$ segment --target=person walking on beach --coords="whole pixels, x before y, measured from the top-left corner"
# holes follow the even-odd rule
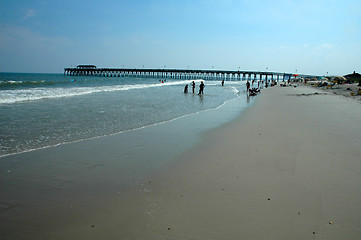
[[[191,84],[192,84],[192,91],[194,95],[195,89],[195,82],[193,80]]]
[[[203,95],[203,90],[205,86],[203,82],[203,80],[199,86],[199,94],[197,95]]]
[[[246,85],[247,87],[247,93],[248,93],[250,88],[250,84],[248,80],[247,81]]]
[[[221,83],[222,87],[224,86],[224,81],[223,79]]]

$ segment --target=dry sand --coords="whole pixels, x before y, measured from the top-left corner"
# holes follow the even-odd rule
[[[132,188],[125,194],[108,197],[82,215],[59,216],[49,221],[34,220],[34,224],[40,224],[39,231],[34,233],[23,239],[218,239],[328,239],[361,239],[361,105],[355,100],[331,94],[314,94],[318,89],[304,87],[290,88],[275,87],[263,91],[253,107],[249,108],[240,118],[222,127],[204,134],[200,143],[148,179]],[[25,236],[20,234],[22,226],[19,226],[19,236]]]

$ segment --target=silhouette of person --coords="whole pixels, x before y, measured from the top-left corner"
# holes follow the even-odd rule
[[[191,84],[192,84],[192,91],[194,95],[195,87],[195,82],[193,80]]]
[[[203,82],[203,80],[199,86],[199,94],[197,95],[199,95],[203,94],[203,90],[205,86]]]
[[[188,84],[186,84],[184,89],[184,93],[188,93]]]
[[[224,86],[224,80],[222,80],[221,85]]]
[[[246,84],[247,88],[247,92],[249,92],[250,86],[250,84],[248,80]]]

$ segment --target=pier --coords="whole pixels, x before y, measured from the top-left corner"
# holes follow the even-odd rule
[[[291,73],[286,73],[263,71],[243,71],[221,70],[201,70],[179,69],[146,69],[124,68],[98,68],[94,65],[79,65],[75,68],[64,68],[64,76],[83,76],[106,77],[128,77],[151,78],[178,79],[193,79],[216,80],[232,80],[236,81],[247,80],[288,80],[295,74]],[[307,75],[303,75],[299,74],[298,77],[309,78],[317,77],[319,76]]]

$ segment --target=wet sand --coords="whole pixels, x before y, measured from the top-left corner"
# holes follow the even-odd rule
[[[56,164],[50,168],[52,179],[39,187],[30,189],[45,180],[39,174],[36,179],[20,179],[11,185],[0,184],[2,192],[20,190],[29,185],[27,197],[31,197],[34,205],[22,219],[16,218],[17,211],[27,207],[12,202],[1,199],[0,232],[1,239],[352,239],[358,239],[361,235],[361,147],[361,105],[355,100],[331,94],[315,94],[317,89],[304,87],[290,88],[275,87],[263,91],[252,107],[247,109],[241,117],[217,129],[204,133],[199,144],[183,153],[175,159],[155,168],[145,179],[122,177],[121,166],[116,164],[120,150],[106,149],[107,143],[122,140],[117,137],[99,139],[96,146],[107,153],[90,156],[90,163],[81,160],[91,143],[87,142],[67,145],[67,149],[78,153],[78,160],[73,162],[74,156],[60,160],[69,162],[68,177],[56,171]],[[51,156],[64,148],[30,153],[33,159]],[[145,151],[139,158],[157,158],[159,153]],[[161,126],[156,130],[166,132],[179,126],[176,121],[168,129]],[[46,202],[36,198],[45,193],[52,196]],[[10,164],[2,166],[2,181],[7,170]],[[22,162],[23,169],[31,168],[31,162]],[[120,187],[122,181],[130,181],[126,188]],[[77,169],[78,177],[72,176],[72,168]],[[89,188],[88,182],[99,186]],[[48,212],[36,217],[36,212]],[[24,195],[14,192],[13,197]],[[172,137],[163,141],[175,141]],[[142,137],[151,136],[151,131]],[[133,163],[135,169],[140,166]]]

